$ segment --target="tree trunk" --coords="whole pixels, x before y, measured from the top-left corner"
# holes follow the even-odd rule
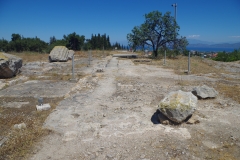
[[[157,51],[158,50],[153,50],[154,58],[156,58],[158,54]]]
[[[155,59],[156,58],[158,54],[157,52],[157,48],[155,48],[155,46],[152,42],[153,46],[152,45],[153,49],[153,53]]]

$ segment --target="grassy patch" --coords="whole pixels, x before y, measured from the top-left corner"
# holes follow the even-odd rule
[[[44,62],[48,62],[49,60],[49,54],[34,52],[30,52],[24,51],[26,52],[18,53],[15,52],[9,53],[17,56],[21,58],[22,58],[23,62],[24,63],[38,61]]]
[[[98,58],[108,56],[110,55],[110,51],[106,50],[104,52],[101,50],[93,50],[91,51],[92,57]],[[84,58],[88,58],[90,51],[75,51],[75,56],[78,57]]]
[[[0,52],[0,59],[7,60],[8,58],[4,55],[2,54],[4,53]]]
[[[50,103],[51,109],[47,111],[36,111],[37,100],[33,98],[12,98],[4,97],[6,98],[1,97],[0,101],[0,111],[1,115],[0,120],[0,137],[6,137],[7,140],[0,149],[0,159],[25,159],[26,155],[30,152],[33,145],[37,142],[44,136],[51,133],[51,131],[46,129],[42,128],[44,122],[53,109],[55,109],[57,105],[62,98],[45,98],[43,103]],[[30,103],[20,108],[2,108],[3,103],[12,102],[15,101],[25,101]],[[26,129],[18,130],[13,128],[14,124],[24,123],[23,122],[27,125]]]
[[[62,81],[67,81],[71,79],[72,79],[72,74],[61,74],[57,73],[53,72],[55,73],[48,73],[43,76],[31,75],[28,80],[47,80]],[[84,77],[86,75],[82,73],[76,73],[75,75],[74,73],[74,78],[76,79],[80,79]]]
[[[191,58],[190,68],[191,74],[204,74],[213,73],[218,74],[223,73],[222,70],[216,69],[213,64],[209,64],[204,61],[205,60],[199,57],[191,57]],[[166,60],[168,61],[166,66],[169,68],[170,68],[174,69],[175,73],[179,74],[183,74],[184,69],[185,70],[188,70],[188,57],[184,56],[180,56],[176,59],[170,59]]]
[[[221,79],[222,80],[215,83],[211,83],[211,84],[218,92],[222,94],[226,97],[231,98],[236,101],[240,103],[240,99],[239,94],[240,96],[240,90],[239,81],[240,80],[227,77],[222,77],[223,72],[224,73],[229,74],[229,72],[223,69],[223,66],[221,69],[217,68],[215,68],[217,62],[200,58],[201,57],[191,57],[191,66],[190,71],[191,69],[191,74],[199,75],[199,76],[203,74],[211,74],[208,77]],[[179,75],[179,78],[176,84],[181,86],[196,85],[202,85],[205,83],[210,83],[208,82],[198,82],[182,80],[181,75],[185,74],[184,73],[183,70],[187,70],[188,66],[188,57],[182,56],[180,56],[175,59],[167,59],[167,65],[163,67],[173,69],[175,73]],[[163,64],[163,60],[153,60],[152,66],[153,65],[161,65]],[[150,62],[149,65],[151,65]]]
[[[215,89],[219,91],[218,92],[223,94],[223,95],[236,101],[239,103],[240,103],[240,86],[238,85],[231,85],[222,83],[219,83],[215,84]]]

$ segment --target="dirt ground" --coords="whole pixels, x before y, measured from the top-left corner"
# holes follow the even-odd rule
[[[76,68],[76,74],[79,79],[76,83],[72,83],[68,85],[62,85],[63,79],[61,75],[67,76],[70,71],[66,67],[70,68],[71,62],[63,63],[52,63],[51,66],[45,62],[36,66],[35,63],[26,65],[32,67],[31,74],[29,68],[25,68],[21,74],[30,77],[33,73],[38,77],[37,79],[52,80],[53,76],[58,78],[59,84],[55,86],[62,91],[61,94],[55,94],[63,97],[44,122],[43,127],[52,131],[37,142],[24,159],[35,160],[49,159],[56,160],[64,160],[68,159],[85,160],[119,159],[126,160],[137,159],[141,160],[188,159],[217,159],[221,160],[228,159],[234,160],[240,158],[240,104],[219,91],[219,95],[214,99],[198,100],[198,106],[197,110],[194,114],[201,123],[196,124],[164,125],[160,123],[157,117],[157,108],[158,104],[169,92],[178,90],[191,91],[196,86],[205,84],[211,87],[215,87],[219,80],[237,86],[234,88],[239,89],[240,83],[240,63],[225,64],[218,62],[211,62],[206,59],[206,63],[217,63],[211,67],[224,68],[229,73],[217,77],[212,74],[205,74],[177,75],[173,70],[162,65],[134,64],[131,59],[120,59],[109,56],[105,58],[98,58],[91,61],[91,65],[87,67],[84,58],[75,59],[75,64],[82,67]],[[19,82],[20,84],[14,85],[1,91],[0,93],[11,93],[11,89],[23,84]],[[103,68],[105,72],[96,72],[96,68]],[[50,92],[43,91],[43,94],[49,93],[55,95],[54,91]],[[48,74],[49,77],[42,77],[43,72]],[[69,88],[62,90],[60,86]],[[57,71],[57,76],[56,72],[51,73],[52,70]],[[36,79],[32,77],[32,81]]]

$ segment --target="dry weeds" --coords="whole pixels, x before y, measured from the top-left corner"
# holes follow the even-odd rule
[[[7,58],[5,55],[4,56],[2,52],[0,52],[0,59],[6,60]]]
[[[21,58],[22,58],[22,59],[24,63],[38,61],[43,62],[47,62],[49,61],[48,56],[50,55],[45,53],[31,52],[26,52],[26,51],[21,53],[11,52],[9,53],[17,56]]]
[[[225,84],[221,82],[219,82],[215,84],[216,91],[217,89],[218,91],[218,92],[223,94],[223,95],[236,101],[239,103],[240,103],[240,86],[238,85],[233,85]]]
[[[42,128],[42,125],[52,110],[54,110],[58,104],[58,102],[63,99],[61,98],[48,99],[48,98],[44,99],[44,103],[50,103],[51,109],[47,111],[38,112],[35,107],[37,103],[37,100],[33,98],[18,98],[20,99],[4,97],[6,98],[1,97],[0,110],[1,115],[0,120],[0,137],[6,137],[7,141],[4,144],[0,149],[0,159],[23,159],[31,150],[31,148],[35,142],[39,141],[41,137],[51,133],[51,131],[46,129]],[[18,109],[12,108],[3,108],[2,105],[3,102],[12,102],[15,101],[27,101],[31,103],[22,107]],[[13,128],[14,124],[24,123],[23,122],[27,125],[26,129],[17,130]]]
[[[108,56],[110,55],[110,51],[108,50],[103,50],[105,51],[99,50],[94,50],[90,51],[75,51],[75,57],[88,58],[90,52],[92,55],[92,57],[98,58]]]
[[[190,62],[191,60],[190,67],[191,74],[197,74],[195,75],[203,74],[214,73],[218,75],[220,75],[220,73],[227,73],[226,71],[220,70],[214,67],[214,63],[212,60],[212,64],[206,63],[203,58],[197,57],[191,57]],[[179,56],[175,59],[167,59],[166,66],[168,68],[174,69],[175,73],[180,74],[184,74],[184,71],[187,70],[188,70],[188,57],[184,56]],[[162,60],[161,63],[163,64]]]
[[[222,77],[222,74],[227,73],[225,74],[229,74],[229,71],[226,71],[223,66],[221,69],[215,68],[215,66],[217,62],[209,60],[205,60],[199,57],[191,57],[191,69],[190,67],[191,74],[194,74],[198,76],[202,76],[204,74],[211,74],[210,76],[208,75],[208,77],[217,78],[221,78],[222,80],[212,84],[215,89],[220,93],[229,98],[231,98],[236,101],[240,103],[240,96],[239,98],[240,93],[240,89],[239,80],[234,79],[227,77]],[[175,59],[167,59],[166,62],[166,66],[163,66],[167,68],[173,69],[175,73],[179,75],[179,79],[176,84],[179,85],[184,86],[195,85],[198,83],[205,83],[203,82],[197,82],[182,80],[181,75],[183,75],[184,71],[188,69],[188,57],[184,56],[179,56]],[[163,65],[163,60],[153,60],[152,63],[146,63],[144,64],[155,65]]]

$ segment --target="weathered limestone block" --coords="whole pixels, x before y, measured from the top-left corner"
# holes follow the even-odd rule
[[[61,62],[66,62],[68,59],[68,55],[69,51],[68,53],[69,50],[64,46],[55,46],[50,53],[49,57],[49,61],[52,62],[58,62],[56,61]]]
[[[73,55],[76,53],[72,50],[69,50],[68,53],[68,59],[71,60]]]
[[[195,96],[190,92],[184,92],[180,90],[179,91],[171,92],[160,102],[158,110],[171,120],[175,122],[179,123],[183,122],[186,118],[193,114],[197,107],[197,97]]]
[[[205,85],[201,86],[199,86],[195,88],[194,88],[192,93],[198,97],[201,98],[205,99],[206,98],[215,98],[218,94],[218,92],[213,88],[211,88]]]
[[[19,73],[20,69],[22,66],[22,59],[16,56],[10,54],[4,53],[0,53],[0,78],[12,78],[12,77],[17,75]]]

